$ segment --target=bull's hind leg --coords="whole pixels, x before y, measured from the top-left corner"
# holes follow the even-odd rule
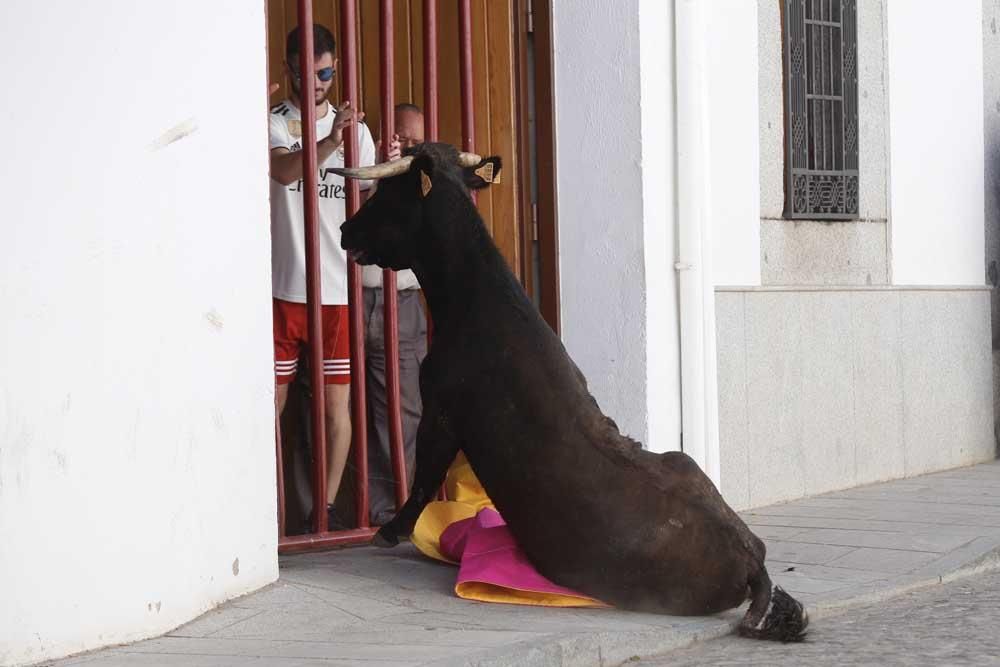
[[[459,442],[447,425],[447,420],[442,412],[426,404],[418,429],[416,440],[416,464],[412,491],[407,501],[392,519],[379,530],[373,540],[374,545],[384,547],[391,547],[397,545],[400,537],[407,537],[411,535],[416,521],[427,504],[433,500],[459,450]]]

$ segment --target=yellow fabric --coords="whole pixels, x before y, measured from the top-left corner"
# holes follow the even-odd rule
[[[434,559],[454,564],[458,563],[446,557],[440,550],[440,536],[449,525],[458,521],[474,517],[477,511],[474,507],[460,503],[448,501],[435,501],[428,504],[418,519],[411,537],[411,542],[425,555]]]
[[[464,454],[461,450],[447,473],[445,485],[446,493],[449,500],[474,507],[476,511],[485,508],[496,509],[481,485]]]
[[[571,608],[602,608],[608,606],[590,598],[522,590],[481,582],[465,582],[456,584],[455,591],[460,598],[494,603]]]
[[[448,500],[430,502],[418,518],[410,541],[426,556],[442,561],[457,564],[441,553],[439,540],[441,535],[448,526],[458,521],[474,517],[481,508],[496,509],[480,484],[464,454],[460,451],[448,471],[445,482],[445,490]]]
[[[473,517],[483,508],[495,509],[463,453],[459,453],[446,475],[445,488],[448,501],[435,501],[428,504],[418,519],[411,537],[412,542],[424,555],[437,560],[457,564],[442,553],[440,547],[440,536],[452,523]],[[461,598],[486,602],[557,607],[602,607],[607,606],[590,598],[522,590],[481,582],[456,583],[455,592]]]

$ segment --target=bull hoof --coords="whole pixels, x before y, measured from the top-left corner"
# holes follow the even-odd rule
[[[381,548],[390,548],[398,545],[399,541],[397,536],[383,527],[374,535],[372,542],[373,545]]]

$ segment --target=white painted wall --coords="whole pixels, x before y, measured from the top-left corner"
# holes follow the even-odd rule
[[[709,186],[713,280],[716,285],[735,286],[755,286],[761,284],[760,247],[760,144],[758,78],[758,3],[745,0],[714,0],[699,3],[707,37],[704,41],[706,68],[704,82],[707,116],[706,148],[708,156],[707,174]]]
[[[890,192],[893,284],[901,285],[981,285],[984,281],[984,144],[982,35],[982,5],[980,0],[959,0],[948,3],[947,12],[934,0],[887,0],[890,143]]]
[[[675,98],[672,73],[675,67],[673,31],[674,1],[641,0],[639,4],[639,39],[642,149],[642,216],[646,298],[646,381],[647,449],[658,452],[680,449],[681,409],[677,276],[672,259],[676,257],[676,171]]]
[[[707,52],[707,24],[704,3],[699,0],[677,0],[675,18],[677,114],[677,139],[678,283],[681,347],[681,376],[683,448],[717,485],[719,480],[716,348],[714,317],[715,284],[713,280],[711,166],[708,138],[710,133],[707,82],[710,70]]]
[[[266,135],[265,26],[263,2],[87,3],[53,0],[43,3],[4,3],[0,9],[0,65],[4,72],[3,124],[7,129],[0,178],[5,238],[0,247],[0,299],[5,309],[0,346],[0,665],[20,664],[163,633],[222,601],[269,583],[277,577]],[[172,127],[191,133],[167,145],[162,141]]]
[[[670,194],[674,180],[671,118],[654,116],[657,109],[669,112],[673,71],[663,68],[672,51],[670,15],[673,3],[653,0],[556,0],[553,4],[553,19],[562,325],[564,344],[585,375],[602,409],[618,423],[624,433],[641,440],[655,452],[677,448],[679,417],[678,357],[675,307],[676,283],[672,272],[674,216]]]

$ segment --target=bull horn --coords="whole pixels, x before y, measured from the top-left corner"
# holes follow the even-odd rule
[[[461,167],[469,167],[476,166],[481,163],[483,158],[479,155],[472,153],[464,152],[460,152],[458,158],[458,162]]]
[[[406,156],[396,160],[369,166],[352,168],[339,168],[333,169],[333,172],[348,178],[368,180],[372,180],[392,177],[407,172],[411,163],[413,160],[413,156]]]

